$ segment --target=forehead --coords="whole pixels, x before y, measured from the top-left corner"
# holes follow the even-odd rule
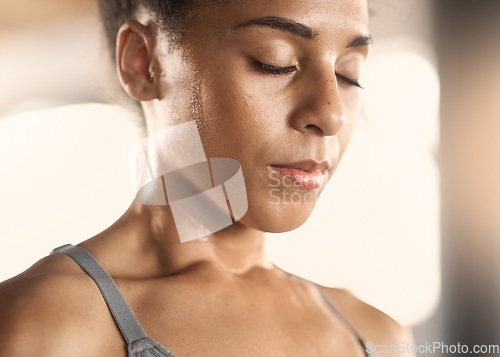
[[[215,1],[215,5],[205,6],[196,16],[195,25],[207,25],[213,30],[228,31],[242,24],[257,18],[272,16],[287,18],[305,25],[311,28],[315,37],[324,35],[328,33],[337,34],[356,35],[368,33],[368,16],[367,0],[233,0]]]

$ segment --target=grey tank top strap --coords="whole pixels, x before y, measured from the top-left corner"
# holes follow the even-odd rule
[[[69,244],[55,249],[52,253],[64,253],[73,259],[94,281],[98,287],[109,309],[127,344],[128,357],[176,357],[173,353],[156,341],[148,337],[130,307],[121,293],[116,283],[92,255],[92,254],[83,248]]]
[[[328,296],[324,292],[319,285],[315,284],[320,294],[325,302],[329,307],[332,311],[334,313],[341,319],[344,324],[356,337],[358,341],[362,347],[366,357],[370,357],[370,355],[367,351],[366,345],[365,341],[361,338],[359,334],[355,328],[343,313],[336,307]]]
[[[83,248],[69,244],[55,249],[53,253],[61,252],[69,256],[92,278],[100,290],[105,301],[125,340],[129,344],[147,337],[146,333],[138,321],[135,315],[124,298],[115,282],[90,253]]]

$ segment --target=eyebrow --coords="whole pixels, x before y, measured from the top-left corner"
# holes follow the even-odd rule
[[[267,17],[257,18],[236,26],[235,29],[244,28],[254,26],[261,26],[268,27],[291,33],[300,37],[310,40],[314,38],[313,29],[307,25],[288,19],[280,17],[269,16]],[[345,48],[350,48],[367,46],[373,42],[371,35],[362,35],[353,39]]]
[[[370,45],[373,41],[373,38],[369,35],[361,35],[363,36],[359,36],[352,40],[346,47],[347,48],[361,47]]]
[[[236,29],[254,26],[264,26],[288,32],[297,35],[306,39],[313,39],[313,32],[312,28],[308,26],[294,21],[289,19],[278,17],[269,16],[269,17],[256,18],[235,27]]]

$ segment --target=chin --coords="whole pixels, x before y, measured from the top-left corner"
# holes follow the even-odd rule
[[[298,228],[305,223],[313,211],[314,205],[310,204],[281,204],[252,207],[251,202],[246,215],[242,218],[240,222],[245,225],[264,232],[275,233],[279,233],[288,232]]]

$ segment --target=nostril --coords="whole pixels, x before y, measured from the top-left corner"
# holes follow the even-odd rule
[[[323,133],[323,130],[319,127],[318,126],[313,124],[308,124],[310,125],[306,125],[305,128],[310,130],[314,132],[318,132],[316,133],[321,134]]]

